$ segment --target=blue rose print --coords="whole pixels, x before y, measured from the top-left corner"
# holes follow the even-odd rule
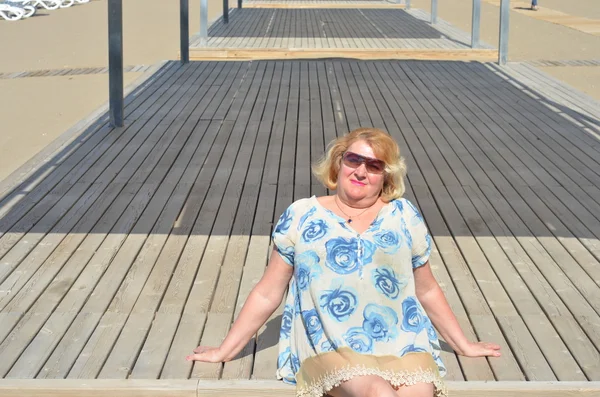
[[[317,220],[313,220],[308,223],[305,229],[302,234],[302,240],[308,244],[317,241],[327,235],[328,229],[328,224],[323,220],[319,219]]]
[[[392,230],[382,230],[374,235],[375,244],[382,249],[382,251],[388,254],[393,254],[397,252],[400,247],[402,242],[398,233]]]
[[[302,314],[307,334],[311,341],[313,346],[316,346],[322,337],[323,335],[323,328],[316,309],[312,309],[307,311],[303,311]]]
[[[278,356],[278,368],[286,367],[290,368],[293,373],[297,373],[300,367],[300,363],[299,359],[296,355],[292,354],[289,347]]]
[[[402,218],[400,228],[404,235],[404,239],[406,244],[411,251],[412,249],[412,236],[409,229],[406,224],[405,220],[403,219]]]
[[[373,340],[369,334],[365,332],[362,328],[358,327],[353,327],[348,330],[343,336],[344,340],[346,341],[347,345],[355,351],[361,353],[371,353],[373,346]]]
[[[419,211],[413,203],[409,201],[407,201],[408,205],[410,206],[414,213],[414,214],[411,220],[412,225],[417,225],[424,222],[424,220],[422,216]]]
[[[402,356],[408,353],[416,353],[427,352],[427,350],[421,347],[410,344],[412,345],[408,345],[401,350],[399,355]]]
[[[337,349],[339,345],[340,344],[335,341],[333,341],[328,339],[321,343],[321,350],[322,352],[326,352],[333,351]]]
[[[359,241],[355,238],[348,239],[341,237],[328,240],[325,245],[326,249],[326,266],[338,274],[350,274],[358,270],[362,261],[363,266],[371,263],[376,247],[373,243],[367,240],[361,240],[362,252],[359,258]]]
[[[282,258],[289,264],[294,265],[295,250],[294,246],[283,248],[276,246],[277,251]]]
[[[354,238],[348,239],[341,237],[337,238],[334,238],[326,242],[326,266],[338,274],[349,274],[358,270],[360,262],[358,256],[358,241]]]
[[[346,321],[355,311],[358,304],[358,300],[356,291],[349,288],[344,289],[340,286],[331,290],[326,290],[320,297],[320,304],[323,309],[329,313],[331,317],[340,322]]]
[[[431,237],[428,232],[425,237],[427,248],[425,252],[420,255],[414,256],[413,255],[411,259],[413,268],[416,268],[421,266],[425,264],[428,260],[431,253],[432,246]]]
[[[290,283],[290,286],[288,294],[292,295],[294,299],[294,315],[297,316],[301,313],[300,297],[298,291],[296,284],[296,280],[292,279]]]
[[[392,212],[393,213],[395,213],[397,211],[401,213],[403,212],[403,204],[401,200],[394,200],[394,207],[395,207]]]
[[[286,303],[282,317],[280,333],[280,338],[285,339],[289,339],[293,320],[293,310],[291,305],[287,304]]]
[[[370,229],[372,232],[377,231],[378,231],[380,227],[383,222],[384,218],[381,218],[377,219],[371,224]]]
[[[427,327],[427,332],[429,340],[433,344],[438,341],[438,336],[429,318],[427,318],[427,324],[426,329]]]
[[[298,288],[303,291],[307,289],[311,281],[318,278],[322,272],[322,271],[319,265],[320,259],[318,255],[313,251],[305,251],[297,256],[295,259],[296,266],[295,267],[295,276],[298,284]]]
[[[413,332],[418,334],[428,326],[429,320],[426,316],[424,316],[415,298],[413,297],[409,297],[403,301],[402,304],[403,319],[401,327],[402,330],[408,332]]]
[[[278,221],[278,222],[275,227],[275,233],[285,234],[288,230],[291,224],[293,216],[293,214],[292,210],[288,207],[284,213],[281,216]]]
[[[398,298],[400,294],[407,284],[405,280],[400,281],[394,271],[390,267],[384,266],[376,269],[372,271],[372,280],[377,290],[390,299],[394,300]]]
[[[397,314],[392,308],[375,304],[368,304],[363,311],[364,322],[363,320],[363,328],[374,340],[387,342],[396,338],[398,334],[397,330],[398,318]]]
[[[297,230],[300,230],[304,224],[306,220],[316,212],[316,207],[312,206],[310,210],[305,213],[300,219],[299,223],[297,227]]]

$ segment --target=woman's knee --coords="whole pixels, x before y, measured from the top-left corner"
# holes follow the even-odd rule
[[[397,397],[433,397],[434,393],[434,385],[431,383],[419,383],[412,385],[406,385],[402,386],[397,389]]]
[[[333,397],[396,397],[395,391],[389,382],[378,376],[361,376],[353,378],[351,380],[344,382],[339,386],[331,390],[328,394]]]

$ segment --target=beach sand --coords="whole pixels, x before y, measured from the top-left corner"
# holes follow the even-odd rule
[[[2,123],[0,135],[0,181],[6,177],[65,131],[108,100],[108,75],[104,73],[55,77],[32,77],[12,79],[0,79],[0,119]],[[0,73],[16,72],[32,70],[93,67],[98,68],[107,66],[107,0],[92,0],[92,2],[54,11],[40,11],[36,17],[16,22],[0,21],[0,35],[3,39]],[[176,59],[179,47],[179,2],[175,0],[124,0],[124,65],[153,65],[162,60]],[[559,25],[531,18],[521,13],[511,12],[511,23],[509,57],[515,61],[543,60],[600,59],[600,37],[584,33]],[[600,67],[545,67],[544,71],[600,100]],[[595,0],[540,0],[540,7],[553,7],[557,10],[577,16],[600,18],[600,8]],[[471,0],[440,1],[439,16],[466,31],[470,31],[471,11]],[[497,46],[499,7],[482,2],[482,40]],[[190,34],[197,32],[199,25],[199,1],[191,0],[190,5]],[[221,15],[222,1],[209,0],[209,16],[211,20]],[[413,0],[413,7],[429,10],[430,1]],[[134,81],[141,73],[125,73],[125,84]]]

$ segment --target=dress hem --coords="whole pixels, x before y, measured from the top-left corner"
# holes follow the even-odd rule
[[[406,371],[384,370],[362,366],[347,366],[323,375],[314,381],[309,385],[302,387],[297,386],[296,397],[314,397],[326,395],[329,391],[343,383],[357,376],[377,375],[389,382],[392,386],[397,387],[405,385],[413,385],[419,383],[432,383],[434,386],[434,397],[447,397],[447,390],[443,381],[438,372],[430,369],[426,370],[421,369],[413,371]]]

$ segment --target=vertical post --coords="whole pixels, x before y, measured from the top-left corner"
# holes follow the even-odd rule
[[[408,10],[411,9],[411,0],[406,0],[406,7],[404,7]]]
[[[480,30],[481,8],[481,0],[473,0],[472,5],[472,22],[471,45],[472,48],[479,48],[480,44]]]
[[[243,5],[242,3],[244,2],[242,0],[238,0],[238,9],[241,9]]]
[[[189,0],[180,0],[180,45],[181,63],[185,64],[189,62]]]
[[[122,0],[108,0],[108,7],[109,65],[109,108],[110,124],[114,127],[121,127],[124,125],[123,70],[123,51],[122,6]]]
[[[226,25],[229,21],[229,5],[228,0],[223,0],[223,20]]]
[[[207,0],[200,0],[200,36],[202,45],[206,45],[208,37],[208,9]]]
[[[436,24],[437,22],[438,1],[439,0],[431,0],[431,24]]]
[[[498,62],[501,66],[507,64],[508,52],[509,28],[510,1],[510,0],[501,0],[500,12],[499,35],[499,55]]]

